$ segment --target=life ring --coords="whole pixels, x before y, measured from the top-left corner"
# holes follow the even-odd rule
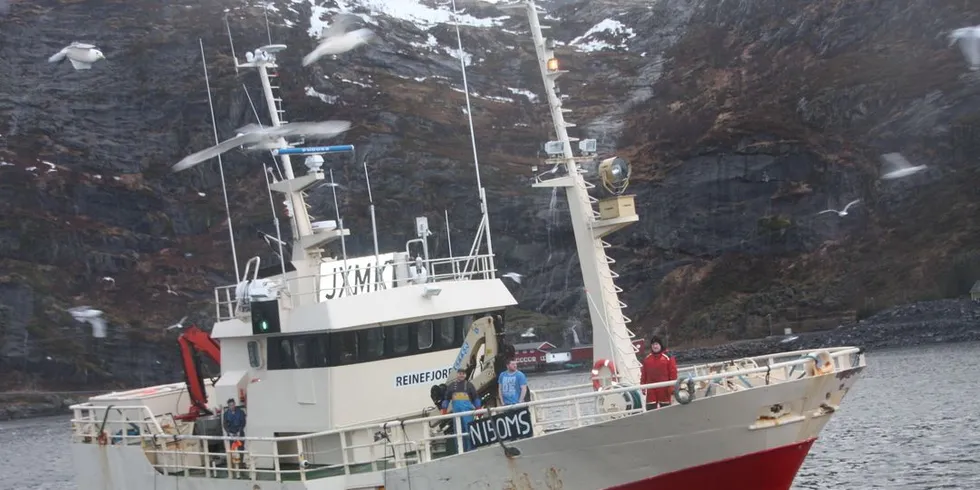
[[[617,382],[618,378],[617,371],[613,362],[613,361],[605,359],[600,359],[595,362],[591,371],[593,388],[597,391],[602,387],[601,378],[599,378],[600,369],[608,369],[610,373],[610,378],[612,382]]]
[[[96,439],[98,444],[98,445],[103,446],[107,445],[108,441],[107,433],[105,431],[101,431],[97,437]]]
[[[836,369],[832,358],[826,350],[817,352],[812,352],[803,357],[813,362],[807,362],[805,366],[807,375],[813,377],[832,373]]]
[[[681,404],[688,404],[695,399],[695,387],[693,379],[689,377],[684,378],[678,378],[674,387],[674,398]],[[680,394],[682,386],[687,395],[682,397]]]

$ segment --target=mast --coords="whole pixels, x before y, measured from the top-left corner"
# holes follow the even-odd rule
[[[281,160],[283,180],[270,185],[271,190],[285,195],[289,213],[293,245],[290,260],[296,270],[297,277],[305,278],[297,282],[299,290],[288,291],[293,295],[293,305],[317,300],[318,294],[308,294],[319,290],[319,282],[313,278],[319,277],[323,246],[350,233],[340,222],[334,230],[314,229],[305,199],[304,191],[324,180],[325,176],[322,168],[323,160],[320,154],[354,152],[354,145],[343,145],[303,148],[292,148],[281,136],[270,150]],[[280,127],[286,122],[282,120],[284,114],[281,98],[274,92],[280,88],[272,83],[279,77],[276,54],[287,47],[281,44],[270,44],[256,49],[246,55],[246,62],[241,64],[235,56],[236,70],[242,68],[257,68],[272,127]],[[309,171],[305,175],[296,177],[290,158],[293,154],[307,156],[305,164]]]
[[[571,111],[562,107],[562,102],[557,94],[555,80],[565,72],[559,69],[558,62],[543,35],[538,16],[538,8],[533,0],[523,0],[516,8],[525,7],[557,139],[546,146],[546,152],[553,156],[552,161],[565,167],[566,175],[534,183],[533,187],[561,187],[565,189],[581,268],[593,331],[593,359],[608,359],[614,361],[621,382],[637,385],[640,380],[640,364],[636,357],[636,350],[632,343],[634,334],[625,326],[630,320],[622,314],[622,308],[627,306],[618,299],[619,288],[612,281],[617,276],[608,265],[614,261],[604,253],[609,244],[603,241],[602,237],[637,221],[638,217],[632,209],[632,196],[619,196],[601,201],[603,209],[610,203],[616,208],[604,218],[593,209],[593,203],[601,202],[590,196],[588,190],[596,186],[585,181],[570,143],[579,139],[568,137],[567,128],[575,125],[564,121],[564,113]],[[596,150],[580,143],[580,149],[587,153]],[[629,201],[629,211],[625,212],[619,203]]]

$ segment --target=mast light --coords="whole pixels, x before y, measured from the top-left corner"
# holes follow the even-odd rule
[[[548,59],[546,64],[547,70],[551,72],[555,72],[559,70],[559,64],[557,58],[551,58],[549,59]]]
[[[631,166],[626,160],[620,157],[612,157],[604,160],[600,163],[598,170],[604,188],[609,192],[615,195],[619,195],[623,193],[628,185],[631,172]]]

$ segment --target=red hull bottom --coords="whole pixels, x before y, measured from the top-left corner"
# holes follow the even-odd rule
[[[735,488],[750,490],[789,490],[796,475],[815,439],[810,439],[802,442],[749,454],[668,473],[642,480],[607,488],[607,490],[728,490]]]

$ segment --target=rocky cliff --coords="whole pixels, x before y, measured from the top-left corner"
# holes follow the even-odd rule
[[[899,302],[964,293],[980,270],[976,219],[979,80],[944,36],[953,28],[980,23],[980,5],[959,1],[792,0],[706,1],[542,1],[566,76],[559,81],[579,137],[595,137],[606,154],[615,151],[632,161],[640,222],[610,238],[630,316],[641,333],[667,327],[676,340],[721,340],[766,335],[772,325],[807,329]],[[36,378],[62,390],[84,384],[131,384],[174,379],[176,348],[162,328],[185,315],[206,325],[213,314],[212,287],[234,282],[218,166],[213,162],[174,176],[167,168],[183,156],[214,143],[198,40],[204,45],[220,137],[255,120],[248,96],[258,102],[257,76],[233,70],[224,22],[231,26],[238,53],[272,41],[290,46],[280,57],[282,96],[289,121],[348,119],[356,125],[343,139],[359,147],[356,161],[338,157],[327,161],[342,186],[339,208],[353,234],[346,247],[355,255],[369,252],[371,241],[361,161],[367,159],[384,250],[400,249],[414,233],[412,217],[429,216],[437,254],[447,251],[442,211],[449,210],[454,248],[469,245],[480,216],[454,30],[445,2],[357,0],[279,0],[269,5],[227,0],[188,2],[42,0],[10,3],[0,23],[0,208],[0,368],[8,385],[29,386]],[[528,276],[515,293],[521,303],[517,317],[558,327],[587,317],[564,202],[527,184],[551,131],[524,17],[508,18],[495,2],[465,1],[461,27],[483,183],[487,187],[498,266]],[[253,255],[274,259],[256,232],[273,230],[261,165],[269,156],[235,151],[223,160],[240,264]],[[312,35],[338,10],[353,11],[382,36],[377,44],[303,68],[299,61],[316,43]],[[45,58],[75,40],[96,43],[108,59],[83,72]],[[896,182],[877,181],[878,154],[897,151],[930,170]],[[82,303],[105,310],[112,325],[109,339],[95,339],[61,310]],[[329,219],[335,214],[328,187],[311,194],[312,214]],[[864,200],[847,218],[815,214],[858,198]]]

